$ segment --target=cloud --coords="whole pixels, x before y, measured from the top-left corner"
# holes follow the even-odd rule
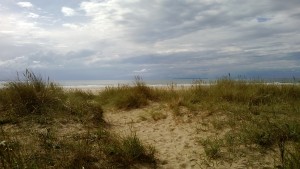
[[[144,73],[149,71],[151,69],[144,69],[146,68],[139,70],[132,71],[135,73]]]
[[[27,16],[27,17],[32,18],[38,18],[41,17],[37,14],[33,13],[29,13]]]
[[[67,7],[63,7],[62,6],[61,11],[64,15],[65,16],[74,16],[75,14],[75,10],[71,8]]]
[[[291,73],[291,69],[299,71],[300,33],[299,29],[300,23],[299,0],[279,1],[268,0],[262,1],[257,0],[246,1],[241,4],[239,0],[184,0],[180,1],[168,0],[153,1],[141,0],[81,0],[79,1],[55,1],[50,5],[45,1],[20,2],[16,5],[27,9],[15,8],[15,2],[8,1],[2,2],[0,8],[4,10],[0,15],[0,68],[14,69],[28,66],[55,72],[63,71],[56,76],[77,78],[71,71],[80,74],[79,78],[104,78],[108,77],[121,78],[130,78],[137,72],[149,77],[169,78],[201,76],[211,77],[234,72],[241,72],[246,74],[253,71],[270,72],[276,69]],[[36,2],[33,7],[32,2]]]
[[[22,1],[24,2],[18,2],[17,5],[23,8],[32,8],[33,6],[34,5],[30,2]]]
[[[75,24],[65,23],[63,24],[62,25],[62,26],[68,28],[72,29],[76,29],[80,27],[79,26]]]

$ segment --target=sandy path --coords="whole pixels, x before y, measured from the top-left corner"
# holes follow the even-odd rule
[[[186,122],[179,120],[172,115],[172,113],[162,109],[154,105],[154,107],[130,111],[114,112],[106,113],[105,117],[108,122],[113,125],[112,130],[122,135],[128,135],[131,131],[136,132],[137,135],[144,143],[152,145],[156,148],[157,152],[156,157],[159,159],[158,168],[168,169],[179,168],[200,168],[200,154],[198,153],[203,153],[203,149],[201,145],[197,142],[196,135],[196,130],[197,120]],[[167,118],[160,119],[156,121],[152,119],[150,115],[155,111],[164,112]],[[140,117],[146,117],[147,119],[143,119]]]

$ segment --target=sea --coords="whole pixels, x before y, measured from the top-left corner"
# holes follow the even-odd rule
[[[55,81],[55,83],[64,88],[93,89],[99,89],[107,87],[115,87],[125,85],[132,86],[136,83],[135,82],[134,80],[58,80],[60,81]],[[194,79],[190,78],[192,79],[181,79],[159,80],[143,80],[143,81],[147,86],[154,87],[163,87],[173,85],[175,85],[179,87],[184,86],[190,86],[196,83],[201,82],[201,84],[212,84],[217,79]],[[270,84],[299,84],[300,81],[294,82],[290,79],[289,80],[283,79],[275,79],[271,80],[261,80],[265,83]],[[0,88],[3,88],[8,81],[0,81]]]
[[[58,80],[60,81],[55,81],[55,83],[64,88],[78,88],[78,89],[82,88],[87,89],[87,88],[92,89],[96,89],[108,87],[114,87],[121,86],[125,85],[132,86],[135,84],[135,80]],[[182,86],[189,86],[195,83],[195,82],[200,79],[174,79],[170,80],[145,80],[141,81],[144,82],[147,86],[154,87],[162,87],[171,85]],[[9,82],[10,81],[0,81],[0,88],[4,87],[5,84]]]

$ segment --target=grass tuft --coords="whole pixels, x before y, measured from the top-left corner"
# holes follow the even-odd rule
[[[49,79],[46,81],[43,80],[41,76],[34,75],[34,73],[27,69],[23,75],[23,77],[18,77],[16,81],[9,82],[1,91],[2,98],[0,101],[2,104],[2,110],[7,111],[20,115],[33,114],[42,114],[50,111],[54,109],[59,109],[62,105],[63,93],[62,89],[55,84],[49,81]]]

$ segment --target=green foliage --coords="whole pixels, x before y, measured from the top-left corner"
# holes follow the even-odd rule
[[[221,147],[222,143],[221,140],[215,138],[213,139],[207,139],[200,142],[202,143],[206,156],[212,159],[217,159],[221,157]]]

